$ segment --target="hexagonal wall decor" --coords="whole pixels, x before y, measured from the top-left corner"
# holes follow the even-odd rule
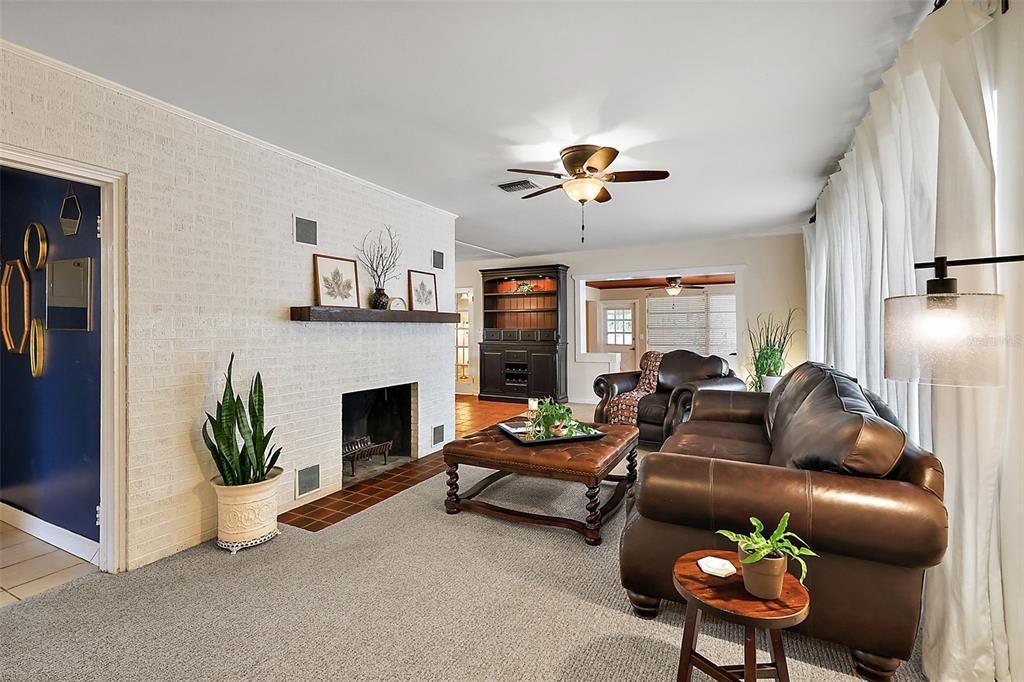
[[[0,280],[0,335],[2,335],[4,346],[7,351],[18,354],[24,353],[28,342],[30,330],[30,282],[27,270],[23,262],[19,259],[5,262]],[[11,327],[12,295],[20,298],[22,305],[21,311],[22,323],[20,331]],[[21,290],[19,296],[18,286]],[[17,333],[18,339],[14,340]]]
[[[70,194],[64,198],[61,208],[59,218],[64,236],[72,236],[77,234],[82,213],[80,205],[77,197],[72,190]]]

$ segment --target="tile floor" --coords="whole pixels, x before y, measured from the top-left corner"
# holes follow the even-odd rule
[[[346,483],[344,489],[318,499],[279,515],[279,522],[312,531],[322,530],[441,472],[446,469],[439,451],[422,458],[405,463],[350,485]],[[525,403],[507,403],[491,401],[481,401],[474,396],[456,396],[456,437],[462,437],[525,411]]]
[[[96,566],[32,536],[8,524],[0,522],[0,608],[52,588],[81,576],[98,570]]]

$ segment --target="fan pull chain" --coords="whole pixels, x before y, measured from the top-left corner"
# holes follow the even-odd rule
[[[585,243],[585,203],[581,201],[581,244]]]

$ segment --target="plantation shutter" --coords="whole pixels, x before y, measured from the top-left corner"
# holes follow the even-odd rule
[[[674,297],[652,297],[647,299],[647,350],[666,352],[679,349],[689,350],[702,355],[714,354],[726,358],[736,351],[736,307],[735,294],[712,294],[706,292],[696,295],[682,295]]]

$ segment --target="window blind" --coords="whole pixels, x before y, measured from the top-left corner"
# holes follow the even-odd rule
[[[647,350],[666,352],[683,348],[702,355],[718,355],[724,358],[736,352],[737,344],[735,294],[716,294],[706,292],[696,295],[685,295],[674,297],[652,297],[647,299]]]

